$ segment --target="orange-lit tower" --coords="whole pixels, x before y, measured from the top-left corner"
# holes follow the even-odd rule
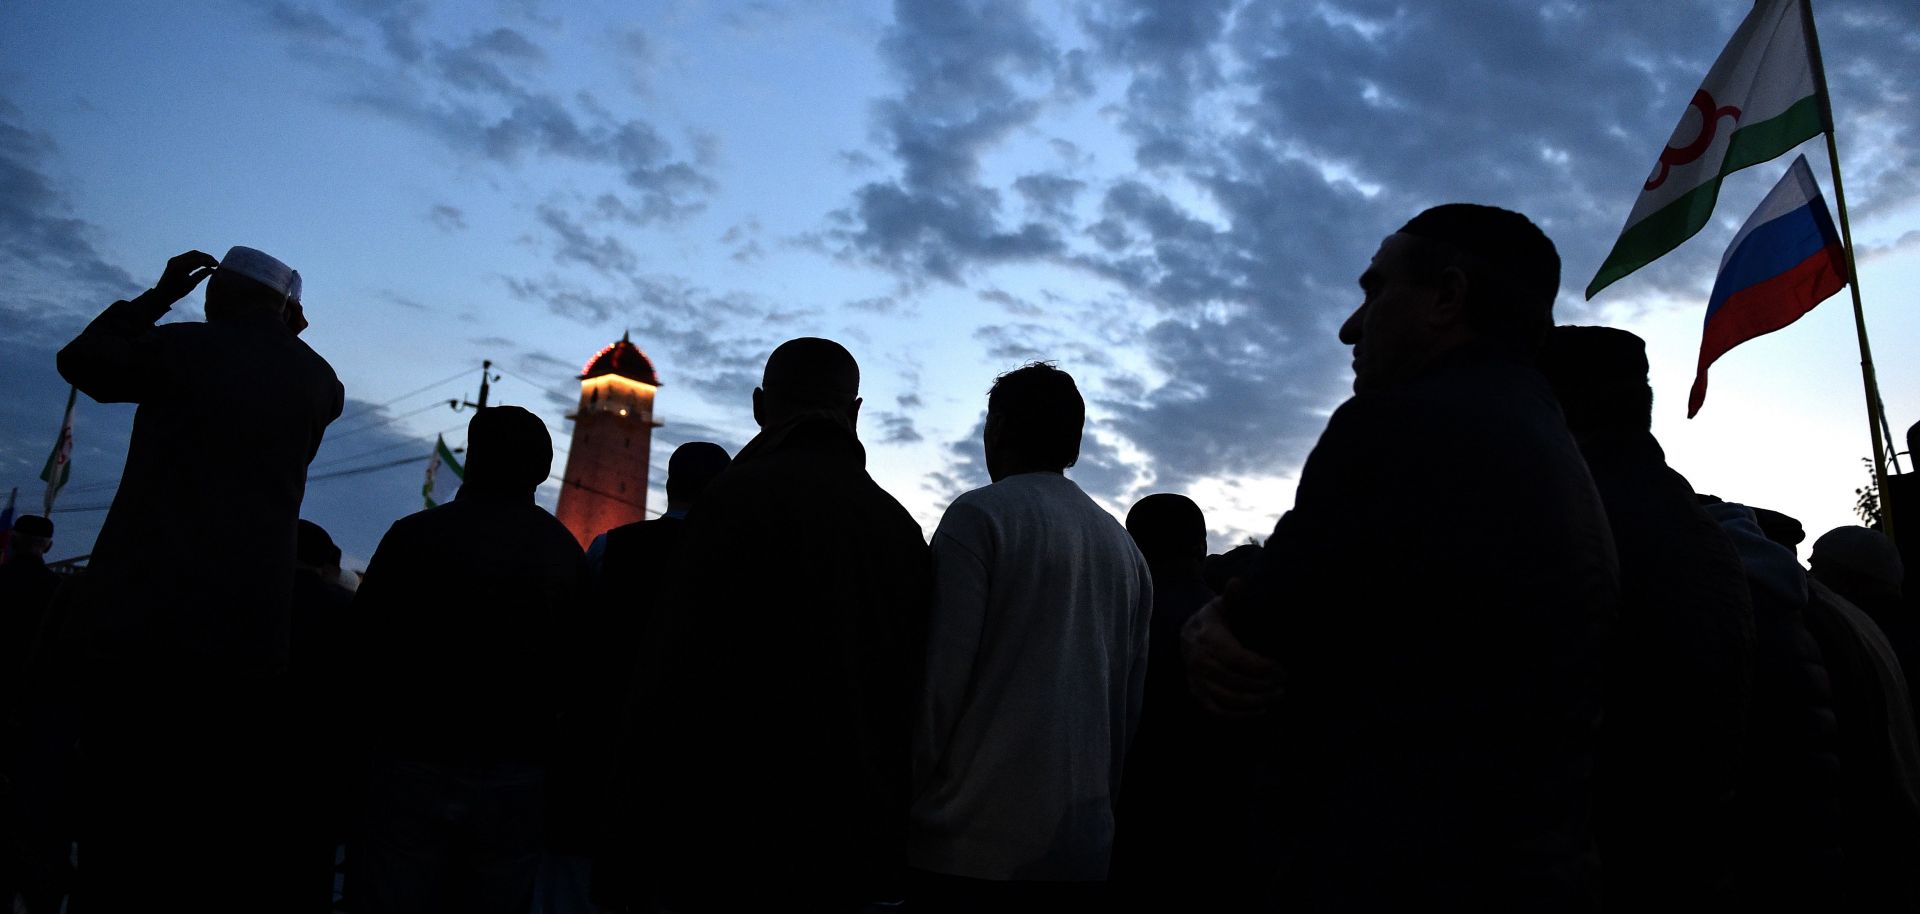
[[[558,518],[584,546],[611,528],[645,519],[651,432],[662,423],[654,421],[653,400],[659,381],[649,358],[623,334],[623,339],[604,348],[589,361],[581,376],[581,398],[574,419],[575,425],[556,513]]]

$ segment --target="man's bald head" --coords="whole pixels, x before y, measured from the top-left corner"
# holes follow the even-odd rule
[[[815,410],[839,410],[856,416],[859,402],[859,368],[853,356],[840,344],[828,339],[805,337],[787,341],[775,349],[767,361],[761,386],[755,393],[755,415],[762,426],[773,425],[797,413]]]

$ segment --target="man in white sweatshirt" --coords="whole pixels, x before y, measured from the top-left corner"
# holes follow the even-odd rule
[[[998,377],[990,394],[983,441],[991,485],[963,494],[948,508],[932,541],[935,595],[930,622],[924,693],[914,735],[914,793],[908,856],[917,876],[911,899],[916,909],[938,911],[1054,909],[1087,901],[1107,878],[1121,768],[1140,712],[1152,598],[1151,572],[1124,528],[1063,474],[1078,459],[1085,404],[1067,372],[1036,362]]]

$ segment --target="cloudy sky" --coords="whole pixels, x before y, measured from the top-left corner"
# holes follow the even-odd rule
[[[105,304],[146,288],[172,254],[247,244],[276,253],[304,274],[311,344],[337,367],[351,401],[314,464],[305,511],[363,559],[392,520],[419,507],[423,462],[436,432],[459,444],[467,417],[444,402],[476,391],[482,358],[500,370],[493,397],[539,411],[564,449],[581,363],[627,330],[660,370],[654,507],[670,447],[701,438],[737,448],[754,432],[747,397],[772,346],[800,334],[838,338],[861,360],[870,469],[930,530],[952,495],[987,482],[976,441],[991,378],[1030,359],[1052,359],[1077,377],[1090,402],[1090,437],[1073,477],[1118,514],[1149,491],[1186,491],[1207,510],[1216,551],[1265,532],[1291,501],[1296,469],[1352,378],[1335,329],[1359,301],[1355,279],[1380,239],[1424,206],[1463,199],[1526,211],[1556,240],[1565,263],[1560,321],[1617,324],[1648,338],[1656,391],[1656,431],[1697,489],[1794,513],[1815,533],[1847,521],[1869,449],[1851,317],[1843,294],[1794,326],[1723,357],[1701,417],[1683,419],[1704,304],[1722,247],[1790,158],[1730,178],[1713,224],[1680,250],[1586,302],[1578,295],[1613,241],[1658,150],[1747,5],[1731,0],[1584,2],[1213,0],[581,3],[285,0],[263,3],[6,4],[0,13],[0,484],[33,506],[66,393],[51,354]],[[1920,416],[1920,371],[1908,353],[1920,330],[1920,7],[1909,0],[1828,0],[1817,5],[1883,392],[1897,433]],[[80,401],[74,479],[59,503],[56,557],[87,552],[118,477],[133,409]],[[1832,197],[1823,142],[1804,148]],[[171,320],[197,316],[198,293]]]

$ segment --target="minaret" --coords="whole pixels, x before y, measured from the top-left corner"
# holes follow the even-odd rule
[[[585,548],[599,534],[618,526],[645,519],[651,432],[661,424],[653,419],[653,397],[660,382],[647,356],[624,335],[621,340],[604,348],[589,361],[581,376],[581,400],[573,418],[575,425],[556,515]]]

